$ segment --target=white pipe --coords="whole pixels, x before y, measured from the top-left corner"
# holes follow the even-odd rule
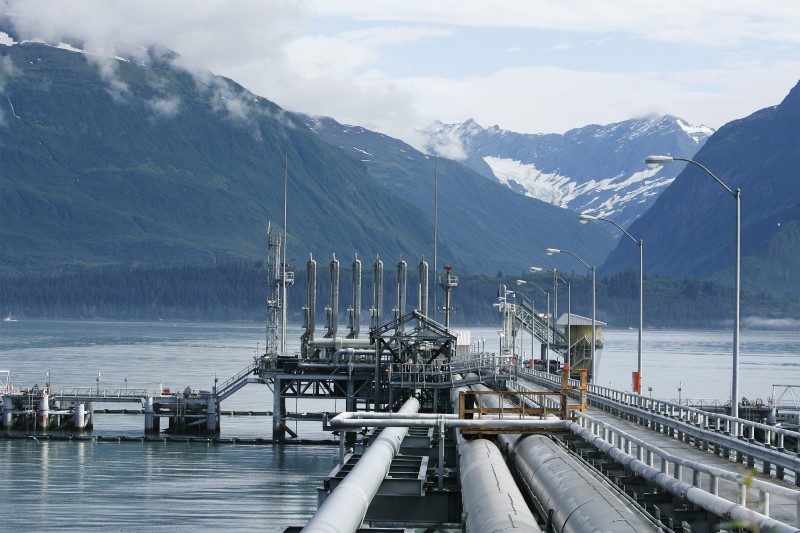
[[[303,529],[305,533],[355,532],[360,526],[373,499],[390,468],[393,459],[399,450],[402,441],[408,432],[407,428],[394,427],[383,431],[373,443],[367,448],[362,456],[347,475],[327,497]],[[399,413],[414,413],[420,410],[420,401],[412,397],[400,408]]]

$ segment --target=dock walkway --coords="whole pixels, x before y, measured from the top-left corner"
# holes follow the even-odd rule
[[[588,425],[593,421],[606,430],[606,440],[622,446],[628,454],[646,461],[654,467],[691,485],[697,486],[708,492],[714,492],[716,484],[716,493],[733,504],[742,502],[742,482],[729,481],[720,476],[701,475],[693,469],[677,466],[675,462],[665,461],[662,457],[673,457],[700,464],[700,468],[717,469],[738,476],[749,485],[746,495],[746,506],[783,523],[798,525],[798,487],[792,483],[796,477],[795,472],[787,471],[783,479],[776,479],[772,469],[761,460],[752,460],[730,451],[689,437],[684,432],[667,429],[657,424],[648,423],[645,418],[638,419],[618,413],[613,413],[595,406],[589,406],[582,425]],[[534,391],[553,390],[541,382],[535,383],[520,375],[516,387]],[[767,491],[762,488],[768,485],[776,489]],[[652,453],[653,448],[660,450],[662,454]],[[796,454],[788,453],[788,457],[796,459]],[[738,457],[738,462],[724,456]]]

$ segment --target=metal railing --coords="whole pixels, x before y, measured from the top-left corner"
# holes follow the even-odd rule
[[[789,452],[784,445],[787,437],[798,443],[794,453],[800,452],[800,432],[757,422],[732,417],[725,414],[711,412],[670,401],[655,399],[631,392],[622,391],[590,383],[588,393],[592,396],[609,400],[619,404],[633,407],[649,413],[654,413],[673,419],[680,420],[686,423],[715,433],[719,433],[767,448]],[[551,383],[553,387],[560,387],[561,376],[528,369],[517,369],[520,374],[536,378]]]
[[[747,506],[747,489],[752,488],[758,492],[758,511],[769,517],[770,495],[787,498],[795,502],[795,525],[800,519],[800,491],[761,480],[749,475],[729,471],[673,455],[659,448],[604,422],[582,413],[576,413],[577,423],[582,427],[626,454],[632,457],[632,447],[636,445],[636,459],[643,462],[650,467],[654,467],[657,458],[661,472],[681,481],[684,469],[691,471],[692,485],[715,495],[719,495],[719,487],[720,481],[733,484],[737,495],[737,504]]]

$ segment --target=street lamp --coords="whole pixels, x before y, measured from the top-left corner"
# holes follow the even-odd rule
[[[547,357],[543,360],[547,361],[550,356],[550,314],[550,293],[544,290],[534,282],[519,279],[515,281],[517,285],[531,285],[547,296],[547,302],[545,327],[546,325],[546,351]],[[534,356],[535,312],[533,300],[530,300],[532,317],[531,332],[531,360]],[[545,363],[545,368],[547,368],[548,363]]]
[[[639,249],[639,315],[638,338],[637,368],[638,378],[638,382],[634,381],[633,391],[641,395],[642,366],[642,349],[643,327],[643,241],[640,239],[636,239],[626,230],[616,222],[610,219],[601,217],[597,217],[586,214],[580,214],[579,221],[583,224],[595,221],[604,221],[612,224],[617,227],[620,231],[638,245]]]
[[[558,313],[557,309],[558,305],[558,280],[560,280],[567,285],[568,293],[568,308],[566,329],[567,337],[567,352],[564,363],[567,364],[572,364],[569,359],[571,348],[571,282],[558,275],[555,269],[551,270],[535,266],[531,266],[529,270],[533,273],[537,273],[542,271],[551,272],[553,275],[554,295],[553,310],[553,321],[558,320]]]
[[[741,191],[738,187],[734,190],[729,187],[707,168],[702,164],[691,159],[667,156],[649,156],[644,161],[650,168],[675,161],[683,161],[698,166],[710,176],[729,193],[734,197],[736,206],[736,224],[735,237],[736,241],[735,274],[735,302],[733,334],[733,349],[731,399],[731,416],[738,419],[738,380],[739,352],[740,293],[741,277]],[[735,433],[738,437],[738,428]]]
[[[590,382],[594,383],[595,379],[595,368],[596,360],[595,356],[596,334],[596,270],[595,266],[590,265],[576,254],[570,251],[552,248],[547,248],[545,251],[547,255],[552,255],[560,253],[566,253],[573,256],[591,270],[592,274],[592,337],[590,349],[591,361],[591,374],[592,374]]]

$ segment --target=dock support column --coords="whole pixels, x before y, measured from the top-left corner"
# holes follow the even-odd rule
[[[73,425],[75,429],[79,431],[83,431],[85,427],[85,403],[78,403],[74,406],[73,417]]]
[[[148,395],[145,400],[144,410],[145,416],[145,426],[144,428],[145,434],[149,434],[158,433],[160,428],[154,413],[154,401],[153,397]]]
[[[38,425],[42,432],[46,432],[50,426],[49,421],[50,416],[49,411],[50,411],[49,404],[49,395],[46,391],[42,395],[39,405],[38,420]]]
[[[282,394],[282,380],[276,376],[274,380],[273,411],[273,433],[272,438],[278,440],[286,440],[285,422],[286,408],[285,399]]]
[[[13,418],[14,400],[13,396],[7,394],[3,396],[3,412],[2,423],[5,430],[9,432],[12,427],[13,423]]]
[[[220,428],[219,423],[219,418],[217,415],[217,404],[216,397],[212,396],[207,399],[206,430],[211,433],[215,433],[219,432]]]

